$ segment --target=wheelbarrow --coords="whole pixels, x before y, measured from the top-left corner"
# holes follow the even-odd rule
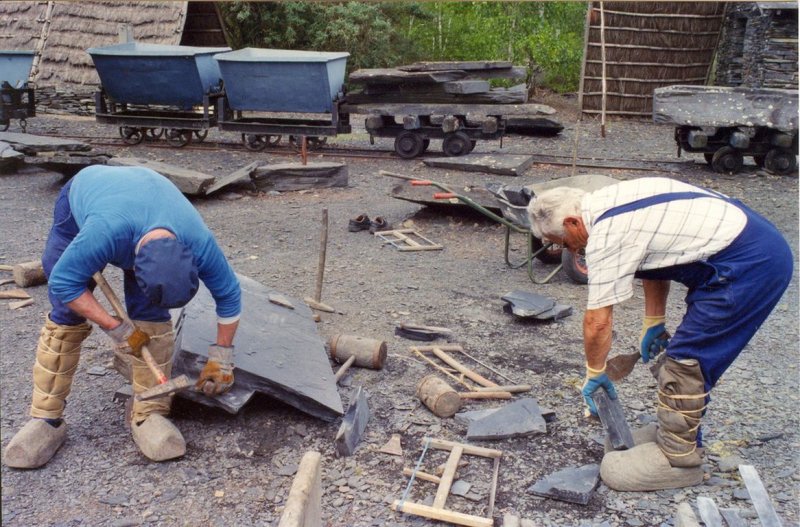
[[[569,278],[577,283],[584,284],[588,282],[588,272],[583,258],[565,250],[560,245],[544,242],[532,234],[527,211],[527,204],[535,195],[549,189],[561,186],[574,187],[590,192],[618,182],[616,179],[601,175],[583,175],[564,178],[529,185],[522,187],[512,187],[494,183],[486,185],[488,191],[496,197],[502,215],[498,215],[468,197],[454,191],[444,184],[429,180],[425,180],[381,170],[380,175],[406,180],[415,186],[434,186],[443,192],[434,192],[433,199],[454,200],[462,203],[505,226],[504,257],[507,266],[514,269],[526,266],[528,275],[531,281],[537,284],[547,284],[562,268]],[[511,232],[521,234],[526,238],[527,253],[525,259],[519,262],[512,262],[510,256]],[[536,258],[546,264],[559,264],[541,280],[534,275],[533,262]]]

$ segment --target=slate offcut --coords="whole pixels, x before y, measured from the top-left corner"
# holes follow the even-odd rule
[[[592,494],[599,481],[599,464],[588,464],[577,468],[562,469],[547,476],[528,488],[528,492],[541,496],[583,505],[588,504]]]
[[[494,440],[525,436],[540,433],[546,433],[546,423],[536,400],[531,398],[524,398],[507,405],[477,420],[470,422],[467,433],[467,440]]]

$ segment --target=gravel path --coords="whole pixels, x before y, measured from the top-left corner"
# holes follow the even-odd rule
[[[318,328],[323,339],[340,332],[387,340],[390,358],[383,372],[355,368],[340,391],[346,403],[360,384],[368,391],[372,418],[360,447],[351,458],[335,458],[332,441],[339,423],[322,423],[268,397],[258,397],[236,416],[178,399],[172,415],[187,439],[187,455],[179,460],[155,465],[138,454],[123,423],[123,407],[112,398],[124,380],[110,368],[111,355],[106,338],[97,330],[87,340],[65,415],[70,427],[67,442],[46,467],[32,472],[2,468],[2,524],[10,526],[275,526],[302,454],[314,448],[323,454],[323,517],[328,526],[434,525],[390,510],[389,504],[401,495],[406,483],[401,468],[414,465],[426,436],[465,442],[465,428],[451,419],[439,419],[418,404],[414,392],[419,379],[433,371],[408,352],[413,342],[393,336],[395,326],[402,321],[450,327],[463,347],[521,383],[530,383],[539,405],[555,409],[557,416],[545,435],[481,443],[503,451],[495,515],[498,526],[504,514],[515,514],[541,525],[607,524],[616,526],[669,525],[679,503],[709,495],[720,507],[739,508],[752,526],[758,524],[737,472],[728,470],[737,456],[756,467],[786,525],[800,522],[798,447],[798,284],[796,276],[779,306],[716,388],[703,426],[708,447],[706,484],[694,488],[650,493],[617,493],[601,485],[586,507],[527,495],[530,484],[557,469],[601,461],[600,424],[583,419],[578,388],[583,378],[582,312],[587,292],[560,272],[548,285],[531,284],[524,270],[507,269],[503,260],[503,229],[484,216],[455,209],[434,210],[390,197],[389,190],[397,182],[377,175],[381,169],[447,182],[455,187],[493,182],[524,184],[573,175],[570,166],[533,164],[520,178],[432,169],[417,161],[340,158],[349,166],[349,188],[285,193],[256,193],[245,186],[231,187],[210,198],[193,200],[237,271],[298,299],[313,293],[316,272],[320,210],[329,208],[330,228],[323,301],[337,307],[339,314],[324,314]],[[741,199],[778,225],[798,255],[798,179],[761,174],[753,164],[736,177],[714,174],[696,157],[677,159],[671,128],[644,122],[609,122],[605,140],[594,120],[575,125],[574,101],[550,98],[566,128],[557,138],[505,138],[502,151],[497,142],[479,143],[475,152],[536,153],[572,157],[576,128],[580,158],[674,161],[666,172],[578,168],[577,173],[601,173],[621,179],[661,175],[704,185]],[[57,173],[27,170],[0,177],[0,264],[39,258],[50,225],[53,202],[63,182]],[[36,303],[20,310],[0,309],[0,403],[3,447],[28,418],[33,352],[48,305],[45,286],[28,289]],[[152,158],[221,176],[260,158],[286,161],[288,157],[238,151],[221,152],[139,147],[106,149],[115,154]],[[365,233],[347,233],[347,220],[363,213],[412,226],[446,248],[442,251],[401,253]],[[537,292],[574,307],[574,315],[555,322],[523,322],[503,312],[500,296],[513,289]],[[655,410],[655,381],[641,365],[617,387],[631,425],[647,421]],[[447,507],[472,514],[486,514],[490,468],[488,462],[472,461],[458,476],[474,486],[466,497],[450,497]],[[29,120],[31,133],[114,137],[117,131],[88,119],[42,116]],[[642,301],[641,287],[633,298],[615,309],[615,352],[630,352],[638,339]],[[683,289],[674,286],[669,298],[668,325],[674,328],[682,316]],[[393,433],[401,434],[404,456],[395,458],[377,451]],[[338,146],[369,147],[364,129],[333,141]],[[433,497],[436,485],[418,482],[411,497],[419,502]],[[207,140],[235,141],[237,136],[214,131]],[[426,467],[444,462],[444,454],[428,453]],[[515,258],[522,257],[521,238],[513,240]],[[374,148],[391,149],[391,140],[378,139]],[[108,371],[102,376],[87,374],[96,366]],[[489,408],[494,404],[475,402],[468,409]],[[110,272],[111,283],[119,287],[119,273]],[[537,262],[534,271],[544,273],[548,268]]]

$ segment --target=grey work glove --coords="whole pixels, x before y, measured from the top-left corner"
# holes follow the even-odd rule
[[[216,345],[210,345],[208,355],[208,360],[202,371],[196,384],[196,389],[209,396],[222,394],[230,389],[234,382],[234,377],[233,372],[234,364],[233,360],[234,346],[228,347]]]
[[[114,328],[110,329],[102,329],[114,342],[117,349],[120,349],[129,346],[133,355],[137,356],[141,356],[141,348],[149,343],[150,339],[148,335],[129,321],[121,320],[120,324]]]

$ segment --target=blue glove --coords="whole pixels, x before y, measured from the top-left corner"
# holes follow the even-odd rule
[[[666,330],[664,322],[665,316],[646,316],[643,322],[642,331],[640,335],[640,353],[645,364],[665,349],[669,343],[670,335]]]
[[[591,369],[587,364],[586,369],[587,369],[586,378],[581,391],[586,407],[584,411],[585,418],[591,415],[597,416],[597,409],[592,397],[594,393],[598,388],[603,387],[611,399],[615,400],[617,396],[616,390],[614,385],[605,372],[605,366],[600,370]]]

